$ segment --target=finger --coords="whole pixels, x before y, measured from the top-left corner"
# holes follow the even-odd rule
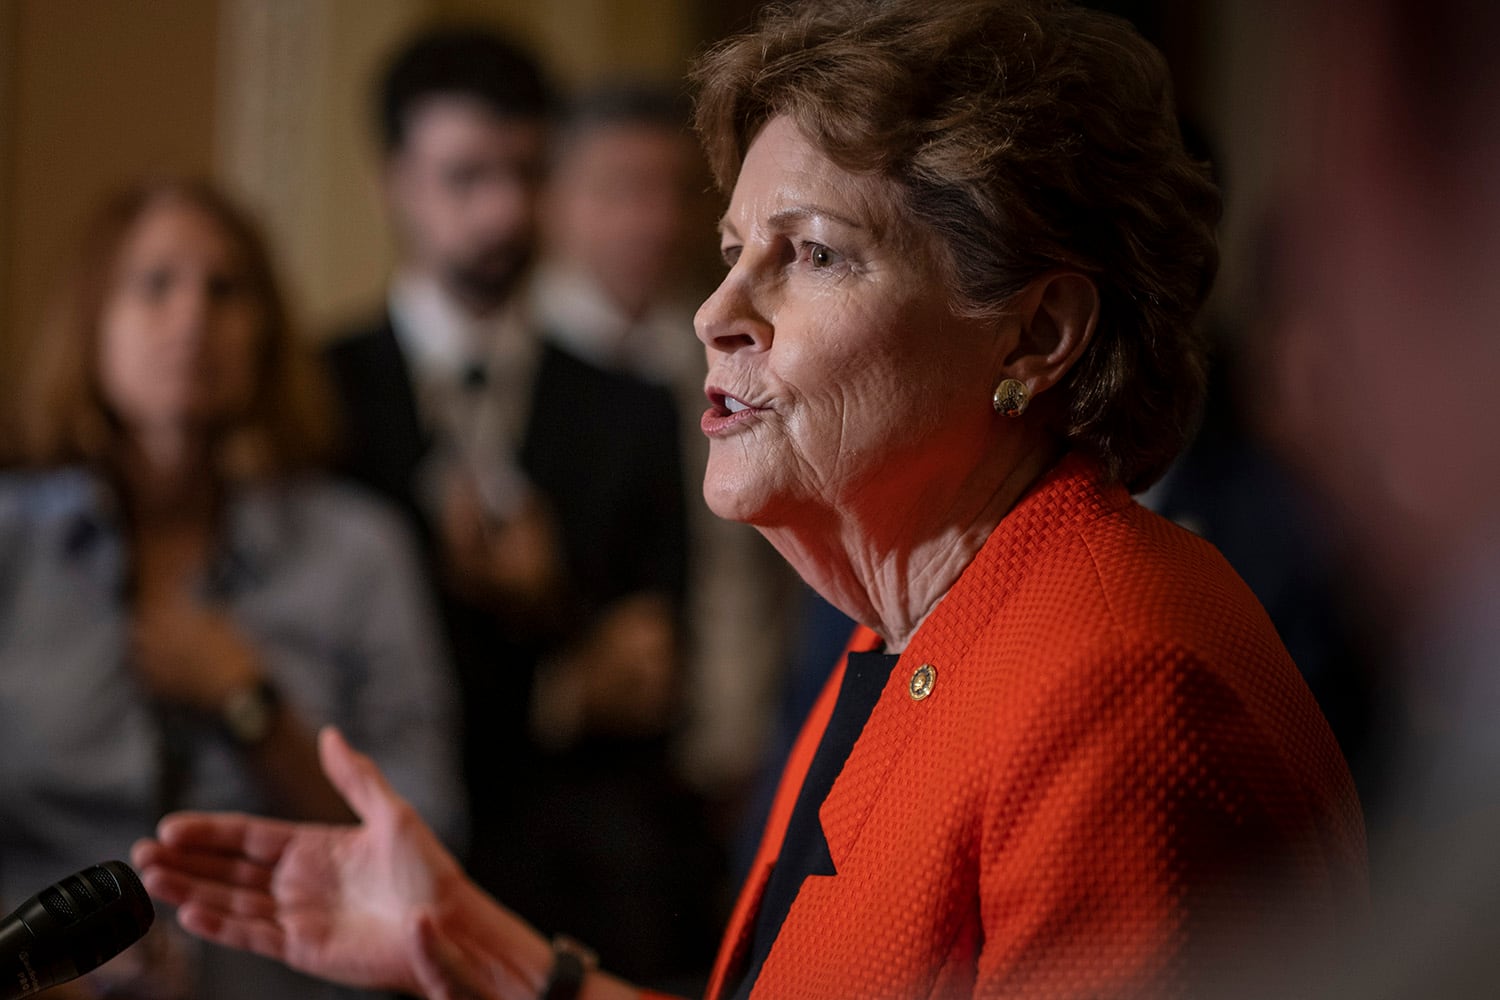
[[[249,889],[269,891],[275,868],[237,856],[178,849],[152,841],[140,841],[131,850],[132,861],[137,868],[156,867],[182,875]]]
[[[297,827],[292,823],[235,813],[184,813],[169,814],[158,824],[158,838],[163,845],[178,849],[240,856],[267,866],[274,865],[295,833]]]
[[[148,838],[137,839],[130,849],[131,865],[138,870],[157,863],[164,855],[166,848],[159,841]]]
[[[351,748],[336,726],[325,726],[319,734],[319,754],[324,773],[349,806],[361,820],[368,821],[383,815],[401,801],[372,760]]]
[[[153,866],[142,870],[140,874],[143,885],[151,896],[170,905],[181,907],[188,906],[233,917],[270,919],[277,911],[275,900],[265,890],[247,889],[186,875],[168,868]]]
[[[266,918],[241,916],[190,902],[178,909],[177,922],[188,932],[211,942],[233,948],[252,952],[279,961],[284,961],[286,948],[285,932],[274,921]]]

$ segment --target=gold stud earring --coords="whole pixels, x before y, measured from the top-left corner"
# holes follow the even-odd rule
[[[1024,413],[1030,402],[1030,392],[1022,381],[1012,378],[1005,378],[996,387],[993,394],[993,404],[996,411],[1007,417],[1019,417]]]

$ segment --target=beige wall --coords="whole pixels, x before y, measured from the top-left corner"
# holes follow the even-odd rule
[[[700,43],[699,0],[551,0],[545,4],[518,0],[433,0],[431,6],[437,17],[490,20],[517,33],[548,54],[550,66],[563,82],[580,85],[603,76],[639,75],[659,79],[680,78],[688,58]]]
[[[0,2],[0,392],[5,391],[9,357],[9,312],[11,297],[9,289],[10,225],[10,207],[13,193],[10,179],[12,168],[13,149],[11,120],[15,43],[14,39],[19,6]]]
[[[221,20],[218,117],[220,129],[216,158],[221,178],[259,213],[280,253],[282,270],[310,330],[316,333],[371,306],[378,296],[390,263],[390,245],[379,204],[370,127],[369,86],[391,46],[426,15],[420,0],[220,0]]]
[[[204,172],[212,160],[216,8],[199,0],[154,0],[132,4],[86,0],[3,0],[5,53],[0,64],[8,79],[0,95],[0,277],[0,335],[12,353],[34,327],[48,289],[94,202],[121,178],[153,171]]]

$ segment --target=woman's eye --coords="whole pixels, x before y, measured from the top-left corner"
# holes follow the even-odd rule
[[[721,256],[726,267],[731,268],[735,265],[741,254],[741,247],[737,246],[726,246],[721,249]]]
[[[829,248],[823,245],[815,243],[807,243],[804,248],[805,259],[815,269],[825,269],[836,265],[840,260],[839,255]]]

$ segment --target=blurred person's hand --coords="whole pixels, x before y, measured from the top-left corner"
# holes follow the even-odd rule
[[[639,594],[620,600],[608,610],[581,641],[550,664],[538,682],[533,718],[539,737],[555,746],[565,746],[584,733],[650,737],[663,731],[671,719],[679,670],[677,630],[669,601],[659,594]]]
[[[498,521],[487,512],[476,491],[464,481],[456,478],[446,492],[441,529],[446,566],[456,588],[474,601],[490,606],[500,613],[524,617],[549,614],[564,576],[560,541],[551,514],[535,496],[528,498],[511,517]]]
[[[250,641],[224,612],[202,607],[185,594],[181,598],[144,602],[137,612],[132,635],[133,664],[155,698],[204,714],[218,714],[233,693],[252,687],[262,678],[257,653]]]
[[[156,699],[228,724],[232,701],[258,688],[266,679],[258,651],[226,613],[198,605],[185,595],[141,603],[132,633],[134,667]],[[313,730],[298,715],[294,708],[278,702],[271,707],[272,717],[262,719],[259,734],[248,737],[235,734],[252,753],[253,769],[274,808],[283,815],[334,822],[351,817],[339,796],[314,767]]]

